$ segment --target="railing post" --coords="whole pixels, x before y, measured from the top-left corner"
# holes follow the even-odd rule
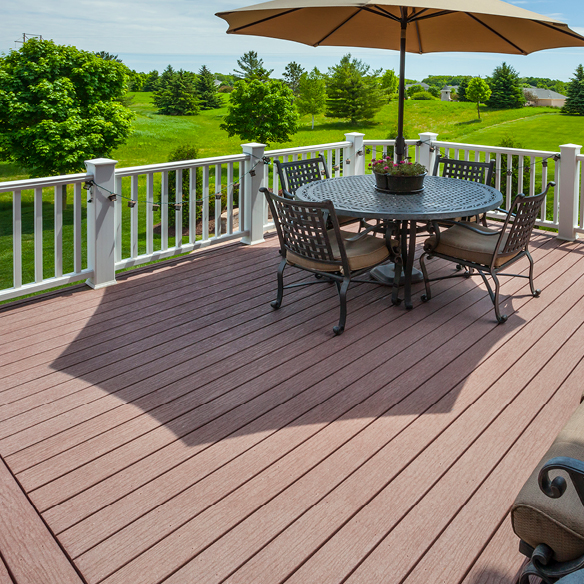
[[[117,161],[102,158],[85,161],[86,171],[94,176],[93,180],[95,184],[92,188],[92,202],[87,204],[88,268],[93,270],[93,274],[86,282],[90,287],[97,289],[116,284],[115,257],[115,222],[114,215],[115,203],[109,200],[110,192],[115,192],[115,181],[114,174]]]
[[[419,134],[421,144],[419,147],[419,163],[426,167],[428,174],[429,175],[433,174],[433,170],[435,161],[435,153],[433,143],[437,139],[438,133],[425,132]]]
[[[245,164],[244,191],[243,210],[244,212],[243,223],[244,230],[248,232],[242,239],[242,243],[253,245],[264,241],[264,214],[265,196],[258,191],[262,184],[264,173],[262,157],[263,159],[266,144],[250,143],[241,145],[244,153],[250,155]]]
[[[361,175],[365,174],[364,138],[364,134],[355,132],[344,134],[347,141],[351,142],[351,146],[344,149],[343,176],[348,176]]]
[[[576,238],[575,228],[578,218],[579,182],[578,162],[577,158],[580,154],[582,146],[573,144],[560,145],[561,156],[560,169],[558,228],[558,238],[563,240],[572,241]]]

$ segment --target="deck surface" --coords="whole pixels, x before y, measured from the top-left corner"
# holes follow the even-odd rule
[[[338,318],[338,300],[331,284],[300,287],[286,293],[281,310],[271,310],[278,259],[276,238],[252,247],[233,244],[120,276],[119,285],[99,291],[80,288],[0,309],[0,583],[176,584],[233,583],[243,584],[308,583],[511,584],[523,561],[507,514],[518,491],[580,400],[584,370],[584,244],[562,242],[542,231],[531,239],[540,298],[530,297],[526,279],[504,278],[502,303],[509,322],[497,327],[490,299],[480,281],[457,278],[434,283],[432,301],[420,303],[421,285],[415,287],[413,311],[391,305],[388,287],[356,284],[349,291],[347,330],[338,338],[331,331]],[[452,273],[452,265],[436,259],[428,263],[434,275]],[[312,281],[313,277],[289,268],[286,281]]]

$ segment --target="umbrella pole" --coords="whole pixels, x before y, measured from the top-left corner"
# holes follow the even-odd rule
[[[395,148],[396,156],[398,161],[404,160],[405,154],[405,141],[403,132],[404,120],[405,85],[405,64],[406,42],[407,21],[402,17],[401,27],[400,50],[400,68],[399,85],[398,108],[398,135],[395,144]]]

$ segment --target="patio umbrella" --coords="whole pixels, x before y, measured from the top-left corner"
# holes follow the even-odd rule
[[[216,14],[229,23],[228,33],[262,36],[290,40],[313,46],[349,46],[400,50],[398,129],[395,154],[401,159],[406,151],[403,130],[405,81],[405,53],[454,52],[485,52],[527,55],[537,50],[573,46],[584,46],[584,37],[573,31],[564,23],[498,0],[404,0],[403,4],[390,1],[318,0],[275,0]]]

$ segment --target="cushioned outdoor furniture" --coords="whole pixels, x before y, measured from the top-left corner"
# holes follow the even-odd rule
[[[523,487],[513,504],[511,515],[513,529],[521,540],[520,551],[531,559],[520,576],[520,584],[528,584],[530,575],[538,576],[546,583],[552,583],[571,573],[562,584],[584,583],[584,568],[584,403],[582,403],[564,427]]]
[[[529,275],[503,274],[529,278],[532,296],[539,296],[540,291],[535,289],[533,279],[533,261],[528,250],[528,245],[537,216],[548,190],[555,183],[549,183],[543,193],[529,197],[522,194],[517,196],[500,230],[493,230],[485,226],[464,221],[448,221],[432,222],[434,235],[426,240],[424,246],[425,253],[421,256],[420,261],[427,293],[421,299],[425,301],[431,298],[430,282],[458,276],[454,275],[429,280],[425,264],[425,258],[434,256],[451,261],[466,268],[463,276],[470,277],[476,271],[484,281],[494,305],[497,321],[501,323],[507,321],[507,316],[499,313],[499,293],[500,285],[498,277],[502,271],[523,257],[527,257],[530,263]],[[495,285],[494,292],[485,275],[491,275]],[[441,232],[440,225],[445,225],[449,228]]]
[[[377,283],[370,279],[356,279],[355,277],[385,261],[390,255],[391,241],[388,247],[384,238],[377,238],[364,232],[359,234],[341,230],[332,202],[312,203],[301,202],[278,196],[263,187],[259,190],[266,196],[277,231],[280,243],[280,253],[282,257],[277,274],[278,288],[277,299],[270,304],[276,309],[281,306],[284,289],[302,285],[316,284],[324,282],[335,282],[340,300],[340,316],[338,324],[332,329],[336,335],[343,332],[346,320],[346,294],[351,281]],[[317,274],[320,279],[284,286],[283,274],[287,264]]]
[[[283,196],[290,199],[294,199],[296,190],[303,185],[326,178],[331,178],[323,155],[322,154],[314,158],[287,162],[281,162],[277,159],[274,160],[278,173]],[[362,227],[367,227],[366,223],[358,218],[347,216],[337,215],[340,225],[346,225],[350,223],[360,222]]]
[[[485,162],[477,162],[453,159],[447,157],[437,156],[434,167],[433,175],[477,182],[491,186],[495,165],[495,161]],[[487,227],[486,217],[486,213],[480,217],[466,218],[464,219],[480,222]],[[442,166],[442,173],[440,174],[440,166]],[[461,218],[455,219],[460,220]]]

